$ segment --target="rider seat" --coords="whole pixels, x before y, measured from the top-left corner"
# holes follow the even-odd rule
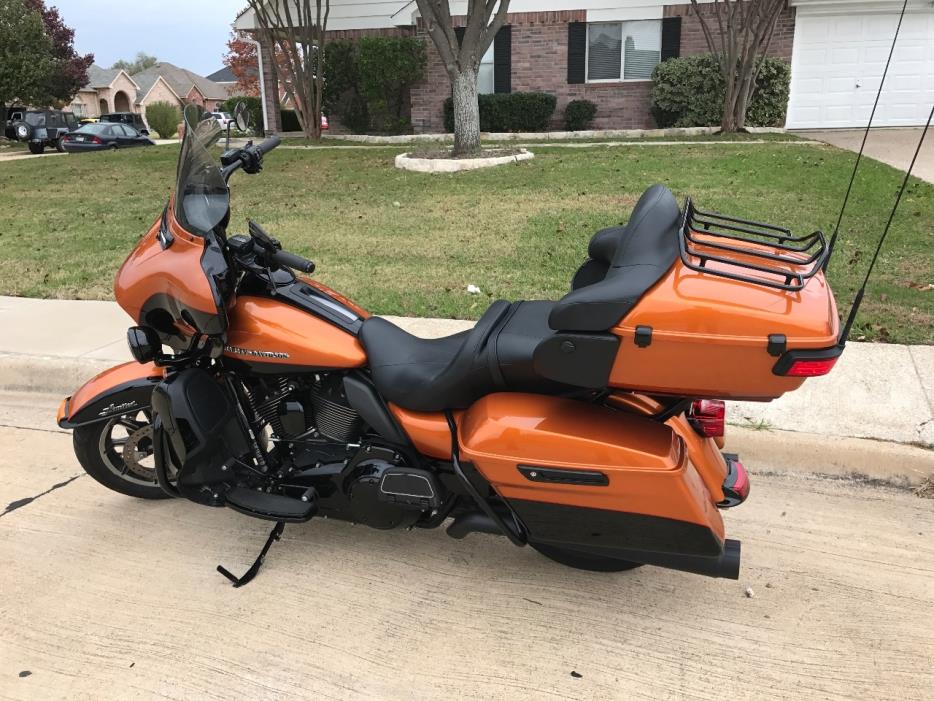
[[[678,254],[677,229],[681,215],[671,192],[657,184],[645,192],[634,209],[628,225],[598,231],[589,244],[589,258],[574,276],[573,289],[559,301],[494,302],[472,330],[437,339],[421,339],[378,317],[367,318],[358,336],[367,353],[373,381],[385,399],[407,409],[425,412],[465,408],[484,395],[500,391],[558,394],[605,387],[619,343],[618,337],[608,332],[632,309],[641,297],[669,270]]]

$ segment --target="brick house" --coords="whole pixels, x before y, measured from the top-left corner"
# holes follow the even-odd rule
[[[189,103],[199,104],[209,111],[214,111],[228,96],[224,87],[192,72],[163,62],[131,76],[121,69],[105,69],[93,64],[88,71],[88,84],[79,90],[68,109],[77,116],[94,118],[110,112],[133,112],[145,115],[146,106],[155,102],[168,102],[182,108]]]
[[[552,128],[561,128],[564,108],[571,99],[589,99],[598,106],[594,128],[644,128],[654,126],[648,107],[653,66],[666,58],[708,51],[695,9],[688,1],[618,0],[512,0],[506,23],[480,64],[479,83],[480,92],[543,91],[558,97]],[[787,127],[856,127],[866,122],[891,39],[901,3],[896,0],[790,0],[779,19],[768,53],[792,63],[792,82]],[[331,0],[328,36],[334,39],[354,39],[363,36],[423,36],[428,45],[428,63],[424,79],[411,90],[411,120],[415,133],[444,132],[442,103],[450,94],[450,84],[440,58],[423,28],[414,0]],[[926,0],[909,0],[910,19],[905,22],[890,72],[894,96],[892,103],[881,102],[873,124],[901,126],[922,124],[934,95],[934,10]],[[262,65],[261,86],[269,130],[281,129],[277,108],[278,83],[270,60],[271,46],[257,34],[249,9],[236,17],[235,28],[253,32],[259,40]],[[464,24],[467,0],[450,0],[455,27]],[[712,16],[714,5],[707,3],[699,11]]]

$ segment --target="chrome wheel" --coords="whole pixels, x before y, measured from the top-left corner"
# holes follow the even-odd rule
[[[153,453],[153,429],[150,410],[145,410],[133,415],[123,416],[110,420],[100,433],[99,444],[99,451],[102,462],[114,475],[124,480],[146,485],[157,485]]]

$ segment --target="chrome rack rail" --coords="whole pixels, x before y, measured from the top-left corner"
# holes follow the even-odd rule
[[[794,236],[790,229],[696,209],[689,197],[685,203],[679,234],[680,254],[683,264],[691,270],[780,290],[799,291],[821,270],[829,253],[824,234],[819,230],[803,236]],[[727,268],[708,267],[709,262],[719,263]],[[748,274],[743,271],[754,271],[774,278]],[[785,264],[772,266],[767,263]]]

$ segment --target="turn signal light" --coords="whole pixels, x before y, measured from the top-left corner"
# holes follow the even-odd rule
[[[843,351],[841,345],[826,349],[814,350],[794,350],[786,352],[777,362],[772,370],[774,374],[780,376],[806,378],[826,375],[832,370]]]
[[[691,424],[697,433],[706,437],[720,437],[724,435],[725,425],[725,402],[721,400],[702,399],[693,401],[688,417]]]
[[[839,357],[837,357],[822,359],[795,359],[785,374],[786,376],[801,377],[812,377],[827,375],[835,365]]]

